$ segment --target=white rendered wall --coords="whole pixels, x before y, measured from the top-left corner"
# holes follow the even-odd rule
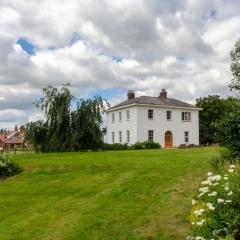
[[[162,147],[166,146],[165,145],[165,131],[171,131],[173,135],[173,147],[177,147],[181,144],[185,144],[184,134],[185,130],[189,132],[189,144],[194,144],[199,145],[199,114],[198,110],[180,109],[156,107],[152,107],[138,106],[138,142],[142,142],[148,139],[148,130],[154,130],[154,141],[159,142]],[[187,122],[182,120],[181,113],[183,112],[191,112],[191,121]],[[154,109],[154,120],[148,120],[148,109]],[[172,118],[170,121],[166,119],[166,111],[172,111]]]
[[[137,107],[127,107],[129,108],[124,108],[117,110],[109,112],[107,112],[107,135],[106,142],[108,143],[112,143],[112,132],[116,133],[115,134],[115,143],[119,143],[119,131],[122,131],[122,143],[126,143],[127,142],[127,138],[126,133],[128,129],[130,132],[130,140],[129,144],[132,144],[137,142]],[[130,118],[128,121],[126,115],[127,110],[131,111],[130,112]],[[119,121],[119,112],[122,112],[122,121]],[[115,117],[115,120],[113,124],[112,120],[112,113],[114,113]]]

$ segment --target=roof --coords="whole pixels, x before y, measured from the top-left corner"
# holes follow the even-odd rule
[[[152,105],[170,107],[186,108],[190,108],[199,109],[193,105],[187,103],[173,98],[165,98],[146,96],[141,96],[139,97],[133,98],[120,103],[108,109],[108,110],[112,110],[114,109],[123,107],[131,105]]]
[[[13,137],[8,139],[5,141],[5,144],[23,144],[24,140],[24,139],[22,136],[21,138],[17,137]]]
[[[6,140],[7,136],[3,134],[0,134],[0,142],[4,142]]]

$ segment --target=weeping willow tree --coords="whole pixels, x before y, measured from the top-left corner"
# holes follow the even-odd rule
[[[39,138],[34,140],[35,134],[27,133],[29,137],[29,141],[34,143],[36,142],[41,146],[41,151],[48,152],[74,151],[85,150],[93,150],[100,149],[103,143],[102,130],[101,132],[102,116],[104,109],[105,100],[98,96],[91,99],[81,99],[77,100],[71,93],[67,85],[63,85],[60,90],[51,86],[49,86],[43,89],[43,97],[36,102],[36,106],[42,110],[45,116],[46,121],[43,124],[46,129],[45,135],[40,139],[45,142],[39,143]],[[73,111],[71,107],[73,100],[77,103],[77,108]],[[36,130],[34,122],[32,125],[28,125],[29,131]]]
[[[98,96],[93,99],[82,99],[78,100],[77,105],[77,110],[71,113],[72,121],[72,127],[71,125],[72,133],[72,146],[73,150],[82,150],[93,149],[95,150],[101,148],[103,141],[102,133],[101,128],[102,120],[102,116],[104,108],[104,100]]]

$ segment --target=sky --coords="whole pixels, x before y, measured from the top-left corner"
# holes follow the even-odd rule
[[[92,97],[99,94],[114,104],[126,99],[126,93],[128,89],[132,89],[136,92],[136,96],[145,95],[158,96],[162,88],[167,88],[168,96],[192,103],[198,98],[212,94],[219,94],[224,97],[231,94],[228,87],[231,79],[230,65],[231,61],[229,54],[234,44],[240,37],[240,2],[236,0],[167,0],[34,0],[0,0],[0,128],[9,128],[42,118],[41,112],[34,107],[33,102],[42,96],[41,89],[50,84],[57,87],[70,82],[72,93],[77,97]]]

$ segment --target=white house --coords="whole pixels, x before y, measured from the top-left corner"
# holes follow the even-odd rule
[[[158,142],[163,147],[176,147],[182,144],[192,144],[199,145],[199,111],[200,109],[194,106],[176,99],[167,97],[167,93],[165,89],[162,89],[162,91],[158,97],[145,96],[135,97],[135,93],[132,91],[128,91],[128,99],[110,108],[106,111],[107,115],[107,128],[106,143],[127,143],[131,144],[148,140]]]

